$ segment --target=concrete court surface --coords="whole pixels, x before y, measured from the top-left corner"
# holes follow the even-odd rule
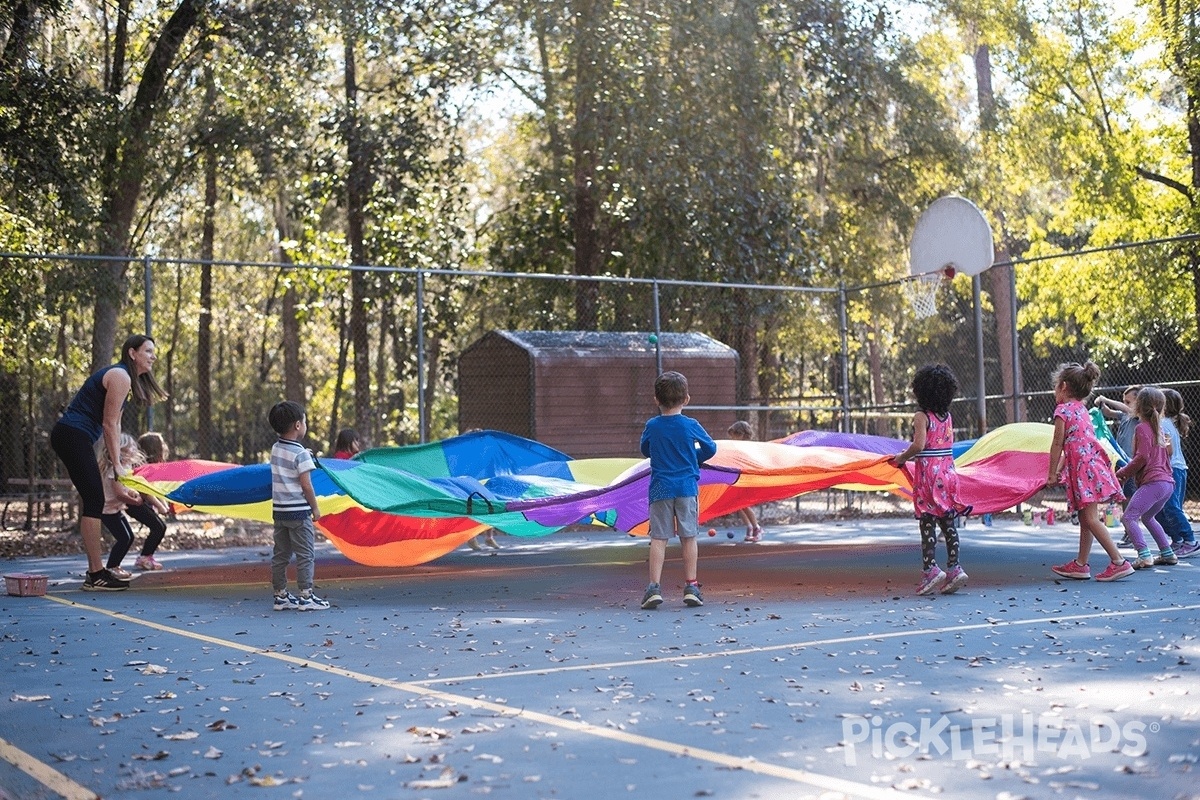
[[[911,518],[769,527],[763,544],[702,536],[703,608],[684,608],[678,547],[672,544],[664,576],[665,605],[653,612],[639,610],[648,544],[607,531],[564,533],[536,541],[502,537],[500,553],[457,551],[431,564],[405,569],[361,568],[322,544],[317,565],[317,585],[334,608],[318,612],[272,612],[268,584],[269,547],[162,554],[169,571],[142,575],[127,593],[80,592],[83,557],[2,561],[4,573],[39,571],[51,576],[47,597],[0,596],[0,798],[143,798],[169,793],[188,798],[800,798],[805,797],[1200,798],[1199,560],[1147,570],[1110,584],[1059,580],[1048,568],[1073,556],[1079,532],[1071,526],[1029,527],[1014,519],[963,527],[962,560],[972,579],[956,596],[916,597],[920,537]],[[1091,561],[1097,572],[1107,561],[1097,546]]]

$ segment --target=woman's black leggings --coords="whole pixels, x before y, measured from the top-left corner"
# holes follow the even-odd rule
[[[86,432],[58,422],[52,429],[50,439],[52,447],[64,464],[71,480],[81,498],[81,517],[101,518],[105,502],[104,487],[94,448],[94,443]]]
[[[121,512],[110,514],[102,514],[101,519],[103,526],[116,540],[108,556],[106,567],[110,569],[119,567],[133,542],[133,534],[128,521]]]

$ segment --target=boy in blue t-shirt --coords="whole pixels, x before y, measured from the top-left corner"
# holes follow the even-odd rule
[[[313,593],[315,563],[315,533],[313,521],[321,517],[310,474],[316,467],[312,454],[300,443],[308,431],[304,407],[293,401],[283,401],[272,407],[267,418],[278,438],[271,450],[272,504],[274,527],[274,546],[271,565],[274,596],[274,610],[320,610],[329,608],[329,603]],[[299,598],[287,591],[286,569],[294,554]]]
[[[649,559],[650,581],[641,604],[642,609],[656,609],[663,601],[660,584],[667,543],[673,534],[677,534],[681,541],[686,583],[683,600],[687,606],[696,607],[703,605],[697,577],[698,545],[698,504],[700,465],[716,454],[716,444],[700,424],[681,412],[690,399],[686,377],[679,372],[669,371],[661,374],[655,382],[654,395],[661,414],[648,420],[641,437],[640,452],[650,459],[651,477],[649,491],[650,554]]]

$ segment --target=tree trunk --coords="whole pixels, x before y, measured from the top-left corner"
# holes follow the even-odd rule
[[[214,442],[213,429],[211,369],[212,341],[211,331],[213,299],[212,266],[215,250],[215,208],[217,201],[217,156],[214,143],[208,142],[203,155],[204,182],[205,186],[201,245],[200,306],[198,321],[197,356],[197,454],[200,459],[212,459]],[[210,114],[217,97],[211,67],[205,67],[205,97]]]
[[[438,367],[442,346],[442,339],[435,333],[431,333],[426,338],[428,351],[425,363],[427,373],[424,388],[424,406],[426,410],[424,428],[421,432],[421,441],[428,441],[430,437],[431,419],[431,410],[436,399]]]
[[[117,320],[126,298],[127,287],[125,277],[133,219],[145,176],[151,129],[169,76],[185,38],[196,25],[206,0],[181,0],[153,45],[132,104],[114,124],[105,156],[102,219],[98,243],[99,255],[118,258],[97,266],[91,360],[93,371],[109,363],[117,337]],[[119,22],[114,51],[113,69],[108,88],[111,107],[121,109],[124,80],[124,55],[127,37],[124,24]],[[122,0],[118,9],[128,18],[128,0]]]
[[[601,4],[598,0],[573,0],[572,6],[575,28],[575,126],[572,138],[572,149],[574,160],[574,201],[573,229],[574,247],[574,273],[579,276],[594,276],[600,272],[603,258],[599,245],[598,226],[599,207],[596,180],[599,140],[599,87],[602,68],[600,24]],[[580,280],[575,284],[575,324],[579,330],[596,330],[598,326],[598,285],[592,281]]]
[[[281,328],[284,365],[284,397],[305,406],[307,401],[301,366],[300,351],[301,331],[297,308],[297,291],[293,280],[287,279],[285,283],[281,309]],[[285,191],[281,189],[275,201],[275,219],[279,243],[292,239],[291,223]],[[290,254],[279,244],[276,249],[276,260],[282,264],[291,264]]]
[[[338,328],[339,338],[338,354],[333,391],[333,397],[328,438],[331,448],[336,440],[337,433],[340,429],[340,409],[343,392],[345,374],[347,366],[349,343],[347,332],[347,314],[344,290],[338,294],[342,301],[339,310]]]
[[[1019,372],[1021,364],[1013,359],[1013,345],[1016,332],[1016,321],[1013,317],[1012,276],[1013,266],[991,268],[987,275],[988,289],[992,299],[999,361],[1004,395],[1011,399],[1006,404],[1007,423],[1024,420],[1024,401],[1015,397],[1015,387],[1020,384]],[[981,128],[985,137],[994,136],[997,121],[989,49],[985,43],[977,47],[974,57]],[[1010,261],[1003,210],[991,209],[1000,227],[998,240],[997,261]]]
[[[352,265],[364,266],[366,262],[364,238],[366,196],[369,185],[368,166],[362,141],[359,118],[355,52],[357,28],[353,18],[353,10],[347,5],[344,16],[344,73],[346,108],[345,132],[347,151],[347,231]],[[369,351],[367,276],[362,270],[351,273],[351,296],[350,323],[354,354],[354,389],[355,427],[363,437],[374,438],[376,433],[371,407],[371,377]]]
[[[766,124],[761,97],[762,81],[756,52],[758,25],[756,4],[747,0],[738,0],[733,20],[736,46],[736,67],[739,79],[735,95],[729,99],[737,108],[742,123],[738,129],[738,169],[745,176],[761,175],[760,158]],[[763,213],[765,194],[761,184],[754,180],[753,198],[743,197],[739,188],[737,198],[728,197],[726,202],[741,210],[743,228],[725,252],[726,268],[732,268],[734,282],[752,284],[758,280],[758,260],[765,244],[761,233],[765,228]],[[740,365],[737,395],[739,404],[758,405],[759,348],[758,343],[759,312],[755,302],[756,290],[733,289],[734,340],[731,344],[738,352]]]
[[[1187,121],[1189,148],[1191,163],[1191,191],[1189,198],[1192,215],[1191,230],[1200,230],[1200,153],[1200,79],[1197,75],[1200,65],[1193,65],[1193,79],[1185,82],[1187,97]],[[1198,328],[1200,331],[1200,244],[1194,241],[1186,244],[1188,251],[1188,261],[1193,281],[1194,291],[1194,311]]]
[[[872,317],[868,340],[868,354],[872,391],[871,403],[876,406],[882,405],[886,393],[882,376],[882,356],[879,344],[879,337],[880,333],[877,318]],[[875,435],[887,437],[892,436],[890,420],[885,416],[877,412],[873,419],[872,431]]]

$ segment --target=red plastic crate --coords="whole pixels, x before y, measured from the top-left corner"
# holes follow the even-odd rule
[[[43,575],[23,573],[16,573],[4,575],[7,593],[16,596],[45,596],[47,589],[47,576]]]

